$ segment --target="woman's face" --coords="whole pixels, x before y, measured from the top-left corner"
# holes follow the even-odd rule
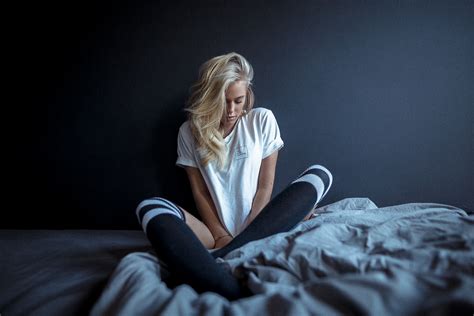
[[[226,99],[226,110],[222,119],[224,127],[228,128],[232,127],[237,121],[242,114],[244,109],[244,105],[246,101],[247,89],[247,83],[244,81],[236,81],[229,86],[227,90],[225,95]]]

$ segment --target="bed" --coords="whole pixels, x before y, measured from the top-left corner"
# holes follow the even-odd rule
[[[254,295],[232,302],[214,293],[198,294],[186,284],[170,289],[164,281],[169,273],[160,263],[141,231],[43,230],[0,230],[0,312],[2,316],[21,315],[260,315],[474,315],[474,216],[454,206],[432,203],[411,203],[378,208],[369,198],[347,198],[319,208],[315,218],[301,223],[291,231],[252,242],[216,260],[226,269],[246,282]]]

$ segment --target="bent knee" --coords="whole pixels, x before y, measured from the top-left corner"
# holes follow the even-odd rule
[[[172,202],[166,199],[159,197],[154,197],[143,200],[139,203],[136,209],[136,214],[139,224],[142,225],[144,231],[146,231],[146,226],[149,221],[157,216],[164,214],[168,214],[176,216],[181,219],[185,220],[184,214],[178,206]]]
[[[311,173],[316,175],[319,176],[324,183],[325,186],[329,186],[332,184],[333,178],[332,174],[328,168],[320,164],[314,164],[307,168],[305,172],[303,173]]]

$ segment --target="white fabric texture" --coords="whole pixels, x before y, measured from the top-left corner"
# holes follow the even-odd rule
[[[225,139],[227,156],[228,158],[224,167],[220,170],[215,161],[204,167],[200,161],[200,154],[190,129],[189,120],[181,125],[178,136],[178,157],[176,164],[182,167],[186,166],[195,167],[199,169],[205,181],[217,210],[220,221],[231,235],[235,236],[243,230],[245,221],[251,210],[253,199],[256,193],[260,168],[262,159],[267,157],[284,146],[277,122],[271,110],[263,108],[255,108],[240,118],[233,130]]]

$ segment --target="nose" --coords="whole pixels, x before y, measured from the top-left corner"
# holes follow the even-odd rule
[[[230,115],[234,114],[235,110],[235,103],[233,102],[229,102],[227,105],[227,114]]]

